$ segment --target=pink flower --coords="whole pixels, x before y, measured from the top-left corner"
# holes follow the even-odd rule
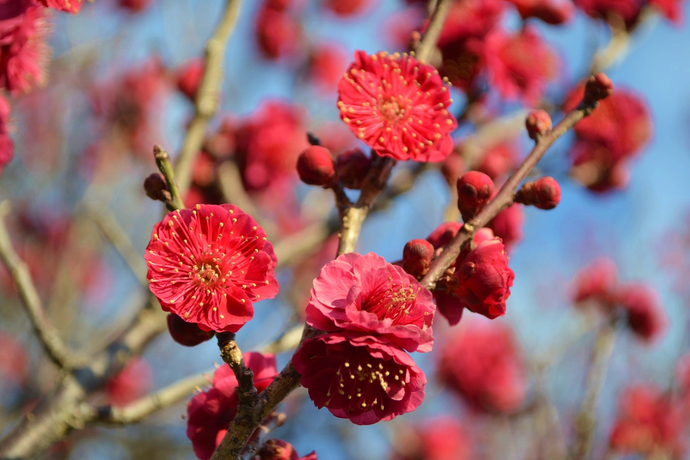
[[[426,419],[414,427],[414,437],[403,436],[396,440],[396,454],[391,459],[396,460],[471,460],[473,457],[471,436],[458,420],[447,416],[441,416],[430,419]]]
[[[548,82],[556,76],[558,63],[557,56],[553,51],[541,38],[535,28],[528,26],[515,35],[507,35],[502,29],[496,29],[486,37],[486,46],[484,50],[484,57],[491,85],[498,91],[503,98],[510,100],[520,99],[525,105],[536,105],[540,100]]]
[[[519,351],[519,347],[510,329],[504,323],[480,321],[475,321],[459,331],[442,349],[438,370],[440,378],[448,388],[459,395],[476,410],[505,413],[515,412],[522,405],[526,394],[527,382],[527,374]]]
[[[514,273],[508,265],[508,258],[505,252],[505,248],[500,239],[495,238],[480,243],[467,256],[461,263],[456,262],[457,266],[455,274],[457,285],[451,292],[461,300],[464,307],[472,311],[483,315],[491,319],[504,315],[506,310],[506,304],[514,278]]]
[[[649,386],[638,385],[629,387],[622,395],[619,404],[618,418],[610,435],[609,441],[612,451],[626,453],[638,453],[646,456],[654,453],[661,454],[668,458],[681,458],[684,450],[682,437],[685,425],[682,412],[678,404],[656,388]]]
[[[105,386],[105,391],[111,404],[118,406],[124,406],[145,395],[150,390],[152,383],[152,372],[150,367],[146,361],[142,358],[136,357],[131,360],[120,373],[108,380]]]
[[[363,51],[355,51],[355,60],[338,84],[339,99],[337,104],[341,118],[355,134],[380,155],[402,160],[429,161],[441,161],[451,152],[453,145],[450,133],[458,126],[455,117],[447,110],[451,103],[450,93],[435,68],[427,64],[421,63],[411,56],[397,54],[392,55],[382,52],[370,56]]]
[[[77,14],[80,10],[83,4],[83,0],[39,0],[44,6],[68,13]]]
[[[236,415],[238,400],[236,393],[238,382],[231,368],[227,365],[223,365],[214,372],[211,388],[194,396],[187,406],[187,436],[191,441],[195,454],[200,459],[205,460],[210,458],[226,433],[230,423]],[[254,372],[254,384],[259,392],[267,388],[277,374],[275,357],[271,354],[261,355],[260,353],[248,352],[243,354],[246,366]]]
[[[274,275],[276,259],[271,243],[267,241],[264,231],[252,218],[234,205],[197,205],[195,210],[187,209],[171,212],[155,227],[145,255],[149,268],[148,272],[149,286],[165,311],[174,313],[188,322],[199,324],[201,328],[218,332],[235,332],[254,316],[252,302],[273,297],[278,293],[278,284]]]
[[[618,301],[626,313],[627,322],[632,331],[641,338],[648,342],[652,342],[658,339],[666,329],[667,321],[664,311],[659,302],[657,293],[651,288],[647,286],[638,284],[631,284],[621,287],[617,295]]]
[[[411,352],[415,351],[426,352],[432,350],[433,338],[431,326],[435,309],[431,293],[400,267],[388,263],[381,257],[372,252],[365,255],[350,253],[340,256],[323,267],[315,280],[309,303],[306,308],[306,322],[316,328],[327,332],[347,330],[369,333],[377,336],[381,340],[390,341]]]
[[[45,83],[47,62],[50,51],[45,39],[50,31],[44,8],[29,0],[17,0],[10,5],[6,4],[0,6],[0,85],[13,93],[27,92],[32,86],[40,86]]]
[[[349,419],[357,425],[367,425],[392,419],[399,415],[415,410],[423,402],[426,379],[423,373],[406,353],[396,346],[381,342],[375,336],[359,335],[347,331],[319,336],[305,341],[295,354],[292,361],[296,369],[301,375],[301,384],[308,389],[309,396],[318,408],[326,407],[336,417]]]

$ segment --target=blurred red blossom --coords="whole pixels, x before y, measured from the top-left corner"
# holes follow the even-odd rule
[[[31,0],[16,0],[11,2],[6,2],[0,5],[0,86],[5,88],[14,94],[24,93],[36,86],[42,86],[46,80],[46,69],[50,52],[46,39],[50,29],[46,14],[45,9]]]
[[[483,56],[486,66],[489,81],[493,88],[504,98],[510,100],[521,100],[525,105],[534,106],[538,104],[546,88],[547,83],[556,77],[558,66],[558,59],[556,54],[541,38],[535,27],[527,26],[518,33],[511,35],[500,29],[494,29],[486,38],[486,45],[483,52]]]
[[[516,338],[506,324],[475,319],[453,333],[448,342],[442,345],[438,371],[439,378],[445,383],[446,387],[460,396],[475,410],[504,413],[514,412],[522,406],[527,392],[527,373]]]
[[[190,101],[194,102],[204,73],[205,67],[204,60],[200,58],[193,59],[185,63],[177,69],[175,77],[177,87]]]
[[[686,423],[683,417],[681,408],[665,394],[653,386],[641,385],[636,385],[628,388],[624,391],[620,399],[618,416],[610,435],[609,441],[612,451],[626,453],[638,453],[646,456],[659,455],[663,457],[680,458],[683,454],[685,447],[681,438]]]
[[[124,9],[128,10],[133,13],[137,13],[142,11],[148,7],[154,0],[118,0],[118,6]]]
[[[152,383],[152,371],[147,361],[139,357],[132,358],[122,371],[107,381],[105,387],[105,391],[111,404],[115,406],[124,406],[145,395],[151,389]]]
[[[617,294],[617,301],[622,307],[626,315],[627,323],[631,330],[642,339],[648,342],[654,342],[665,332],[667,325],[667,320],[663,309],[660,304],[656,291],[645,285],[632,283],[619,287]]]
[[[322,268],[314,282],[309,303],[306,308],[306,320],[308,324],[323,331],[333,331],[348,330],[372,334],[382,341],[389,341],[406,350],[424,352],[431,351],[433,343],[433,333],[431,327],[435,309],[431,293],[400,267],[388,263],[381,257],[373,253],[365,254],[350,253],[342,255]]]
[[[458,420],[447,416],[439,416],[434,418],[424,420],[423,423],[419,423],[414,426],[411,433],[405,433],[395,442],[395,452],[390,460],[472,460],[473,456],[471,435]]]
[[[340,118],[349,126],[353,133],[380,155],[402,160],[429,161],[441,161],[452,151],[453,143],[450,134],[457,126],[456,118],[447,110],[451,103],[450,92],[435,68],[407,55],[380,53],[369,55],[362,51],[355,51],[355,61],[349,68],[338,85]],[[368,91],[362,91],[361,87],[366,87]]]
[[[324,43],[318,45],[311,51],[308,62],[308,75],[311,81],[315,83],[324,93],[332,94],[348,64],[347,59],[347,55],[343,47],[333,43]]]
[[[301,29],[300,22],[287,10],[275,8],[270,2],[266,2],[260,7],[259,12],[256,18],[255,33],[259,50],[265,58],[273,60],[292,55],[298,51],[301,35]]]
[[[187,436],[191,441],[194,452],[199,459],[206,460],[211,457],[227,431],[230,423],[234,418],[237,412],[238,398],[236,391],[238,383],[234,373],[228,365],[222,365],[214,372],[211,388],[197,394],[192,398],[187,407]],[[254,374],[254,384],[259,392],[264,391],[278,373],[276,366],[275,356],[271,354],[264,355],[253,352],[248,352],[244,354],[244,363]]]
[[[496,237],[501,238],[508,252],[511,252],[515,246],[522,240],[523,236],[524,214],[522,205],[516,203],[498,213],[487,225],[488,228],[492,229]]]
[[[517,166],[519,162],[519,151],[513,139],[497,143],[488,147],[482,152],[481,159],[476,169],[486,174],[494,180],[501,178],[508,173],[513,171]]]
[[[296,369],[301,375],[301,384],[308,389],[309,396],[318,408],[326,407],[337,418],[346,418],[358,425],[368,425],[392,419],[399,415],[415,410],[423,401],[426,378],[409,355],[393,344],[381,342],[376,336],[358,334],[348,331],[343,331],[319,336],[304,341],[291,360]]]
[[[14,155],[14,144],[9,134],[9,122],[10,108],[9,104],[5,98],[0,96],[0,175],[3,169],[12,159]]]
[[[37,0],[45,6],[51,8],[61,11],[76,14],[80,12],[84,0]]]
[[[336,14],[345,17],[361,14],[371,7],[375,0],[323,0],[324,6]]]
[[[145,255],[148,266],[149,287],[165,311],[174,313],[189,322],[195,323],[205,330],[236,332],[253,317],[253,302],[275,297],[279,287],[274,274],[276,259],[272,244],[267,241],[264,230],[252,218],[234,205],[225,204],[221,206],[213,205],[198,205],[193,209],[185,209],[168,213],[166,217],[154,227]]]

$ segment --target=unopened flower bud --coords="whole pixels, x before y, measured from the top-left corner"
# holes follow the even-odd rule
[[[147,196],[153,200],[167,202],[171,200],[171,196],[168,190],[166,181],[160,173],[153,173],[146,178],[144,182],[144,189]]]
[[[534,181],[526,183],[516,194],[515,201],[527,205],[531,205],[541,209],[547,210],[555,208],[559,204],[561,197],[561,191],[560,186],[554,178],[547,176]]]
[[[405,246],[403,252],[403,258],[402,265],[404,270],[411,275],[418,278],[425,275],[428,272],[430,264],[434,254],[434,248],[431,243],[426,240],[420,239],[415,239],[408,242]]]
[[[491,178],[487,175],[481,172],[475,171],[469,171],[459,178],[457,183],[458,203],[458,207],[462,215],[464,221],[467,222],[477,214],[489,200],[494,190],[494,184]]]
[[[551,130],[552,126],[552,122],[548,113],[543,110],[536,110],[529,113],[526,119],[526,128],[530,138],[536,140],[538,136],[543,136]]]
[[[291,444],[285,441],[278,439],[268,439],[255,454],[255,460],[298,460],[299,456]]]
[[[371,160],[361,149],[356,148],[345,152],[338,156],[335,163],[337,172],[345,187],[351,189],[361,189],[364,180],[371,166]]]
[[[586,82],[585,89],[584,102],[590,104],[606,98],[612,94],[613,90],[613,84],[609,77],[602,72],[601,72],[589,77]]]
[[[167,323],[170,334],[174,341],[185,346],[192,347],[211,339],[216,334],[212,331],[204,331],[195,323],[188,323],[178,316],[172,313],[167,316]]]
[[[311,146],[306,149],[300,154],[297,164],[297,170],[301,180],[306,184],[320,186],[325,186],[331,183],[336,176],[334,164],[329,150],[323,147],[317,146]]]
[[[453,152],[444,160],[441,167],[441,171],[450,187],[451,186],[456,183],[458,179],[462,173],[465,169],[465,163],[461,155],[457,154]]]

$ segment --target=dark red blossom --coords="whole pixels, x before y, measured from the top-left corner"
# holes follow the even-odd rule
[[[0,173],[2,173],[3,168],[11,161],[14,155],[14,145],[12,140],[9,135],[9,123],[10,107],[6,99],[0,96]]]
[[[440,47],[472,37],[480,38],[485,36],[498,22],[505,5],[504,1],[500,0],[464,0],[457,2],[453,2],[438,43]]]
[[[652,342],[658,339],[665,331],[667,324],[667,320],[664,311],[659,302],[658,295],[653,289],[648,286],[637,284],[629,284],[619,288],[617,295],[617,300],[625,312],[628,325],[634,333],[647,342]]]
[[[260,8],[256,20],[255,31],[259,50],[265,58],[274,60],[294,54],[297,51],[300,40],[301,30],[299,21],[287,11],[277,10],[266,4]]]
[[[340,16],[350,16],[359,14],[363,12],[371,6],[373,0],[324,0],[324,6],[333,12]]]
[[[320,336],[305,341],[292,359],[292,363],[301,375],[301,384],[308,389],[309,396],[318,408],[326,407],[336,417],[349,419],[357,425],[369,425],[377,422],[390,420],[399,415],[415,410],[423,401],[426,379],[423,373],[403,350],[392,344],[381,342],[377,337],[346,332],[340,332]]]
[[[515,5],[522,18],[526,19],[533,17],[541,20],[548,24],[555,25],[559,25],[569,21],[575,16],[575,9],[572,3],[568,0],[506,0]]]
[[[444,222],[435,229],[426,239],[433,245],[436,250],[448,244],[455,236],[462,227],[462,224],[455,222]]]
[[[543,41],[535,28],[528,26],[516,34],[510,35],[498,28],[491,32],[486,38],[486,46],[484,50],[484,58],[491,86],[496,89],[503,98],[510,100],[521,100],[527,105],[537,105],[543,94],[548,82],[557,75],[558,59],[553,50]]]
[[[139,13],[145,9],[151,4],[153,0],[118,0],[118,6],[131,12],[132,13]]]
[[[600,19],[606,21],[613,17],[617,17],[623,20],[628,28],[632,27],[636,24],[644,4],[644,0],[573,0],[574,4],[592,18]]]
[[[348,125],[354,134],[365,142],[380,155],[402,160],[429,161],[441,161],[452,151],[453,143],[450,134],[457,126],[456,118],[447,110],[451,103],[450,92],[434,67],[420,62],[408,55],[380,53],[369,55],[362,51],[355,51],[355,61],[345,73],[338,86],[340,118]]]
[[[458,285],[453,290],[453,294],[459,298],[465,308],[492,319],[505,314],[507,301],[514,278],[514,273],[508,265],[508,258],[503,244],[499,238],[482,242],[473,249],[462,262],[456,265],[455,277]]]
[[[683,8],[684,0],[648,0],[648,4],[658,10],[666,18],[676,25],[682,25],[683,21]]]
[[[506,324],[497,322],[473,321],[463,329],[457,331],[450,341],[443,346],[438,367],[439,377],[448,388],[460,396],[474,409],[484,411],[506,413],[514,412],[522,406],[527,391],[527,374],[517,341]]]
[[[647,457],[656,454],[666,458],[681,458],[685,449],[682,437],[685,426],[681,407],[667,395],[655,387],[643,385],[636,385],[628,388],[623,393],[619,402],[619,410],[617,420],[610,435],[609,442],[611,448],[614,452],[627,453],[637,453]]]
[[[148,265],[149,287],[165,311],[174,313],[188,322],[195,323],[204,329],[220,332],[235,332],[253,317],[253,302],[274,297],[279,289],[274,274],[276,259],[271,243],[266,240],[265,232],[252,218],[234,205],[197,205],[194,210],[188,209],[171,212],[155,227],[145,255]]]
[[[187,437],[191,440],[194,452],[199,459],[206,460],[211,457],[227,431],[230,423],[234,418],[237,412],[238,398],[236,392],[238,383],[233,371],[228,365],[223,365],[216,370],[213,376],[211,388],[195,395],[188,404],[187,411]],[[243,354],[245,365],[254,372],[254,384],[259,392],[263,391],[271,382],[277,374],[275,357],[271,354],[262,355],[258,353],[248,352]]]
[[[16,0],[0,5],[0,86],[15,94],[26,92],[32,87],[44,85],[46,78],[46,68],[50,52],[46,39],[50,29],[47,21],[45,9],[30,0]]]
[[[309,303],[306,308],[306,320],[308,324],[323,331],[349,330],[375,334],[381,340],[390,341],[409,351],[426,352],[432,350],[433,338],[431,326],[435,309],[431,293],[400,267],[388,263],[381,257],[373,253],[365,254],[349,253],[340,256],[323,267],[315,280]]]

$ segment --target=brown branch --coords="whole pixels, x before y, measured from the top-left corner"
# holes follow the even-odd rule
[[[184,204],[180,190],[176,181],[174,169],[173,169],[168,152],[158,145],[154,145],[153,150],[154,158],[159,170],[164,177],[168,186],[168,190],[171,195],[171,200],[165,203],[169,211],[179,210],[184,208]]]
[[[431,16],[429,25],[425,34],[421,41],[415,49],[415,55],[418,60],[425,62],[429,60],[437,43],[444,26],[445,22],[454,0],[438,0]]]
[[[227,42],[236,24],[239,14],[241,0],[228,0],[226,4],[220,21],[206,44],[205,53],[204,73],[195,100],[195,113],[189,125],[175,168],[177,174],[180,191],[185,194],[190,188],[192,168],[195,159],[202,146],[208,121],[215,115],[218,109],[223,75],[223,61]]]
[[[492,201],[487,204],[477,216],[467,223],[463,227],[438,257],[434,259],[430,267],[429,271],[421,281],[422,286],[433,289],[436,282],[459,255],[462,247],[472,236],[475,230],[483,227],[502,210],[510,206],[513,202],[515,192],[518,186],[535,166],[554,142],[583,118],[591,113],[593,106],[575,109],[569,112],[562,121],[555,126],[552,131],[538,139],[534,148],[518,168],[509,178]]]
[[[81,406],[84,420],[90,424],[125,425],[141,422],[155,413],[179,402],[190,395],[194,390],[208,383],[208,378],[205,374],[191,376],[178,381],[156,392],[141,398],[124,407],[115,407],[111,406],[95,407],[85,403]],[[212,374],[214,370],[210,370],[207,374]]]
[[[590,451],[596,420],[594,415],[597,399],[603,383],[606,371],[615,343],[616,319],[612,318],[600,327],[596,337],[590,360],[586,383],[587,392],[577,417],[575,425],[576,437],[570,457],[571,460],[584,460]]]
[[[0,205],[0,258],[8,270],[16,288],[23,306],[29,317],[33,328],[46,353],[53,363],[62,369],[71,369],[80,364],[84,361],[75,356],[60,336],[56,329],[49,320],[42,301],[34,284],[27,266],[13,249],[11,239],[4,220],[6,215],[10,212],[11,206],[9,201],[5,200]]]
[[[246,367],[243,358],[242,352],[235,340],[235,333],[226,332],[217,334],[218,344],[223,361],[229,365],[236,377],[238,382],[237,394],[239,402],[238,407],[238,417],[242,416],[243,409],[249,408],[254,405],[258,393],[253,381],[254,376],[252,370]]]

